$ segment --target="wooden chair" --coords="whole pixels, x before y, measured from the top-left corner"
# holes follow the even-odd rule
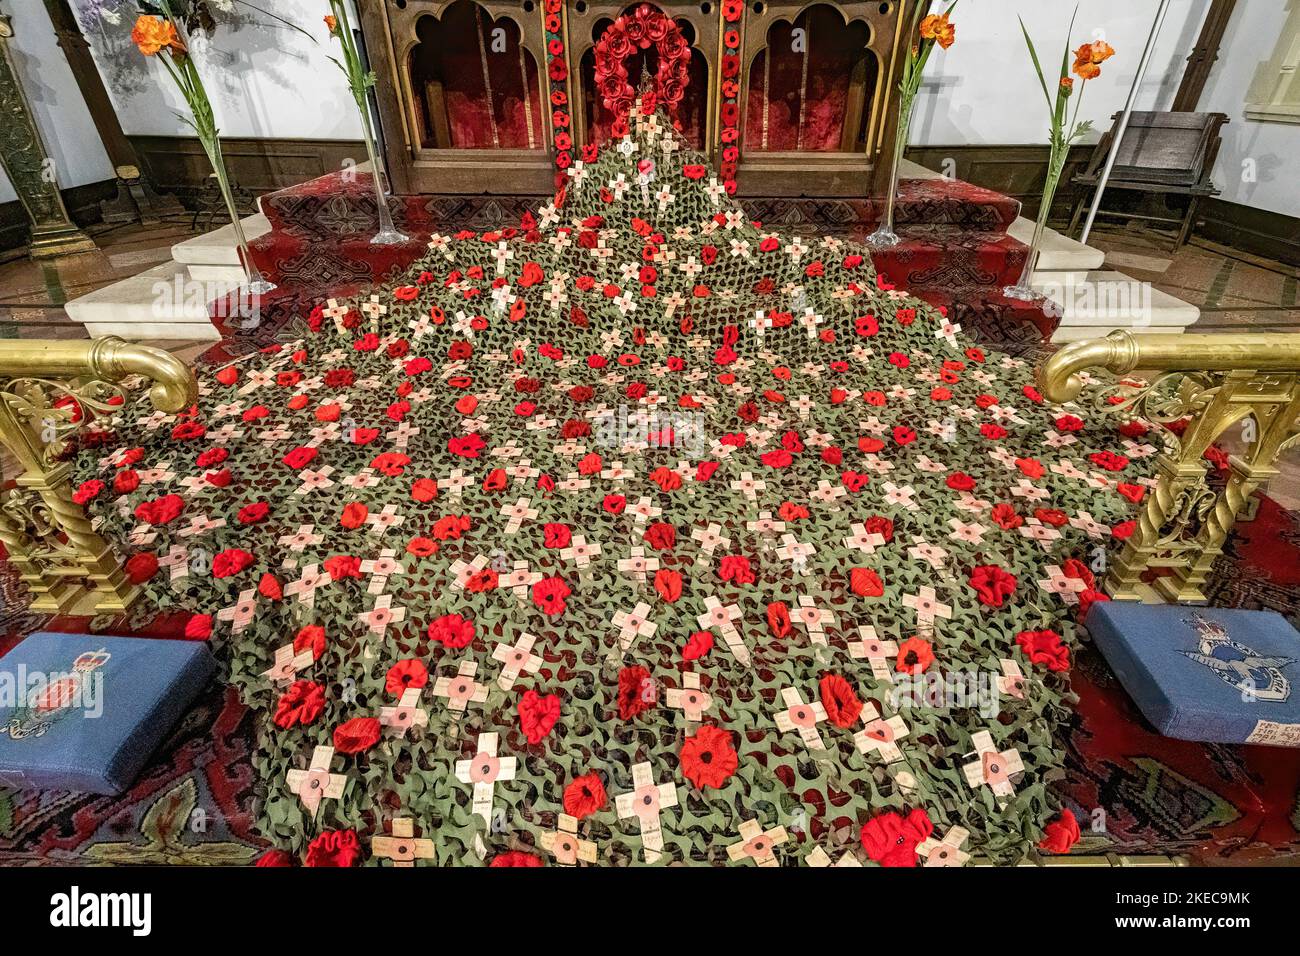
[[[1098,214],[1122,217],[1132,221],[1171,223],[1179,225],[1172,251],[1176,252],[1185,244],[1192,229],[1201,200],[1219,193],[1212,181],[1213,168],[1221,145],[1221,128],[1230,120],[1224,113],[1133,111],[1107,188],[1189,197],[1185,213],[1181,218],[1100,210]],[[1122,113],[1115,113],[1111,128],[1098,143],[1084,171],[1073,176],[1073,183],[1084,187],[1074,207],[1069,234],[1074,233],[1099,181]]]

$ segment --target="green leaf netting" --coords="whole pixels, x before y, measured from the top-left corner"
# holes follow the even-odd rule
[[[1029,852],[1051,815],[1070,700],[1066,676],[1029,660],[1016,635],[1050,628],[1072,643],[1081,572],[1061,572],[1070,557],[1091,563],[1133,507],[1117,486],[1140,490],[1149,448],[1095,420],[1057,422],[1064,411],[1041,402],[1024,361],[975,348],[935,310],[877,283],[866,249],[836,239],[779,235],[748,222],[699,156],[685,149],[662,116],[634,114],[631,133],[571,168],[565,193],[516,230],[439,237],[400,283],[314,313],[300,341],[203,373],[197,416],[154,414],[141,395],[111,423],[118,444],[81,453],[78,478],[107,483],[88,507],[124,555],[147,550],[164,563],[146,586],[149,604],[211,615],[230,678],[257,715],[262,828],[273,844],[299,855],[321,831],[355,829],[366,857],[394,818],[411,818],[439,864],[477,864],[509,849],[545,854],[541,837],[556,828],[565,786],[588,771],[601,777],[610,801],[576,826],[605,865],[645,862],[639,821],[620,817],[614,798],[633,790],[632,766],[644,762],[678,804],[660,809],[664,863],[724,864],[745,820],[788,830],[776,858],[794,864],[819,847],[833,859],[859,847],[860,826],[882,812],[924,809],[939,836],[958,825],[972,834],[964,849],[1008,862]],[[894,750],[854,744],[863,719],[846,728],[824,719],[808,739],[777,724],[787,688],[813,704],[824,674],[842,675],[860,698],[907,725]],[[347,783],[311,815],[286,781],[347,720],[415,713],[362,754],[335,753],[329,768]],[[890,692],[906,680],[887,645],[920,636],[934,649],[925,677],[969,674],[997,700],[898,700]],[[739,766],[721,787],[695,787],[681,768],[683,740],[703,723],[729,732]],[[498,756],[516,761],[512,779],[497,779],[488,814],[474,813],[474,784],[457,778],[456,763],[476,755],[481,732],[499,734]],[[1024,762],[1003,796],[965,778],[982,730]],[[280,683],[264,675],[302,626],[323,625],[324,650]],[[284,730],[273,718],[291,679],[323,688],[323,712]],[[519,708],[526,691],[559,696],[560,718],[536,744],[525,738]],[[482,689],[459,716],[434,684],[472,662]],[[998,567],[1017,580],[1001,607],[983,603],[970,579],[975,567]],[[400,708],[388,672],[406,658],[425,665],[429,682]],[[474,625],[473,642],[459,649],[428,638],[430,624],[451,613]],[[690,673],[712,699],[696,723],[668,702]],[[501,684],[507,646],[530,634],[539,666]],[[648,707],[625,720],[618,711],[620,671],[644,666],[633,695]],[[570,591],[551,615],[538,604],[538,581]],[[682,650],[695,632],[710,631],[713,650],[687,662]],[[773,602],[790,610],[789,628],[768,622]],[[1025,673],[1023,686],[1001,683],[1008,661]],[[252,556],[248,566],[228,575],[232,548]],[[342,524],[346,506],[366,505],[358,527]],[[141,477],[133,491],[113,487],[121,471]],[[168,522],[167,494],[184,503]],[[258,586],[269,571],[284,590]]]

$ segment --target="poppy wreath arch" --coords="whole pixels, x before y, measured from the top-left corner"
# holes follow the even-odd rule
[[[659,57],[652,91],[643,98],[643,108],[651,113],[657,104],[663,106],[676,124],[678,108],[683,98],[689,77],[690,47],[677,24],[663,12],[647,4],[642,4],[632,13],[621,16],[608,27],[595,47],[595,83],[602,103],[615,117],[615,135],[623,135],[626,131],[617,127],[626,124],[626,116],[637,94],[628,76],[626,61],[638,51],[654,46]]]

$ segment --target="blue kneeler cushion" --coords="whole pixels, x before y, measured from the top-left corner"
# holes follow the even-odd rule
[[[57,789],[115,795],[129,788],[150,756],[212,678],[216,664],[204,644],[196,642],[41,632],[29,636],[0,660],[0,785],[21,789]]]
[[[1085,622],[1090,634],[1130,696],[1157,730],[1166,736],[1197,741],[1300,747],[1300,688],[1293,683],[1300,675],[1300,633],[1278,613],[1266,611],[1112,602],[1094,603]]]

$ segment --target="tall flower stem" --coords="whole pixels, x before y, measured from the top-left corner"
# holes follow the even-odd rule
[[[905,93],[900,100],[900,110],[898,126],[892,152],[888,186],[885,202],[884,213],[879,222],[877,228],[866,240],[874,248],[890,248],[899,244],[902,240],[894,230],[894,221],[901,162],[906,148],[914,104],[913,98]]]

